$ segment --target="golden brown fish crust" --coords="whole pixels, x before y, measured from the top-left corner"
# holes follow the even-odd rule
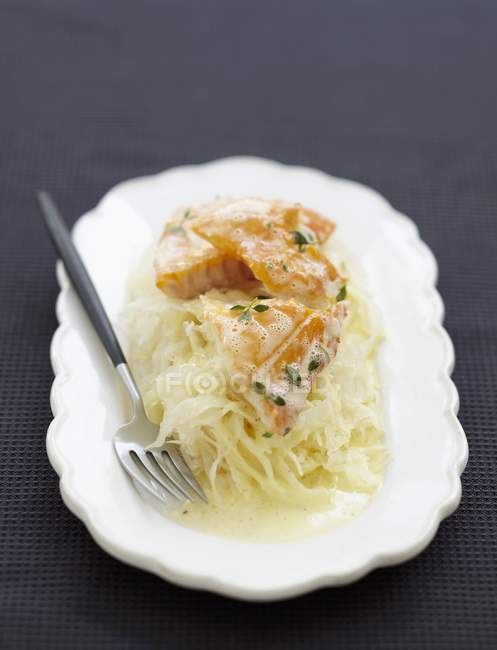
[[[344,282],[333,265],[320,249],[317,238],[326,236],[330,229],[320,228],[319,235],[301,226],[302,207],[298,204],[291,204],[263,199],[233,199],[216,201],[194,209],[194,217],[191,223],[192,230],[222,252],[243,262],[273,295],[286,298],[297,298],[309,306],[324,307],[329,303],[329,299],[335,297]],[[318,223],[316,213],[306,212],[307,224]]]
[[[156,252],[154,263],[156,286],[172,298],[189,299],[194,298],[214,288],[222,288],[230,285],[239,286],[254,276],[244,263],[218,250],[204,240],[194,235],[188,224],[180,219],[168,222]]]
[[[218,350],[225,360],[230,373],[243,388],[241,395],[253,407],[269,432],[284,435],[293,425],[304,405],[315,379],[336,355],[342,323],[347,313],[347,304],[340,302],[325,310],[313,310],[293,300],[270,299],[266,300],[255,299],[246,305],[227,306],[206,296],[203,300],[205,317],[213,326],[218,343]]]

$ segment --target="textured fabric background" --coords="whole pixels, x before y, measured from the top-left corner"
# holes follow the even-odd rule
[[[393,0],[332,2],[139,0],[0,0],[0,496],[0,648],[5,649],[77,649],[236,648],[467,649],[497,647],[497,519],[496,508],[497,456],[497,152],[497,3],[491,1]],[[179,588],[117,562],[100,550],[60,500],[56,476],[45,457],[45,431],[51,418],[49,344],[56,325],[54,256],[34,207],[33,191],[42,186],[53,192],[71,223],[120,180],[191,162],[200,162],[232,154],[253,154],[311,166],[372,185],[415,221],[440,262],[440,290],[447,306],[446,325],[454,341],[458,359],[454,377],[461,395],[461,419],[470,443],[470,460],[463,482],[463,502],[457,513],[444,523],[429,549],[409,564],[375,572],[357,584],[275,604],[246,604]]]

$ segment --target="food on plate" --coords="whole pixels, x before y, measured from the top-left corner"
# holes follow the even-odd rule
[[[241,287],[248,280],[254,277],[263,282],[268,291],[283,297],[298,297],[307,304],[318,306],[326,303],[326,298],[337,294],[343,284],[343,280],[329,260],[319,249],[319,243],[324,243],[334,230],[334,225],[315,212],[298,205],[258,198],[242,199],[220,199],[194,208],[183,209],[169,219],[166,223],[155,258],[156,284],[166,294],[173,297],[187,299],[196,297],[214,288]]]
[[[244,263],[252,272],[255,278],[263,283],[266,290],[277,296],[285,298],[295,298],[311,306],[325,306],[329,298],[337,295],[344,282],[331,262],[321,250],[315,232],[303,224],[300,218],[302,211],[299,205],[260,199],[230,199],[216,201],[193,209],[192,230],[211,244],[218,250]],[[307,224],[319,223],[318,217],[306,216]],[[319,232],[322,237],[325,231],[321,226]]]
[[[169,442],[177,443],[209,497],[209,505],[197,502],[181,508],[176,515],[182,524],[218,534],[265,541],[291,539],[340,524],[361,511],[381,485],[387,454],[384,443],[376,351],[383,333],[378,315],[360,288],[360,277],[334,237],[335,226],[320,213],[298,204],[264,198],[234,197],[182,208],[167,219],[158,248],[148,253],[130,277],[130,301],[126,314],[130,362],[150,418],[160,425],[157,447]]]
[[[336,354],[340,331],[346,312],[344,303],[340,302],[325,310],[313,310],[294,300],[271,299],[266,296],[258,296],[246,303],[230,305],[208,298],[202,300],[206,322],[213,325],[213,336],[219,357],[224,359],[225,365],[232,376],[239,376],[245,383],[242,395],[255,409],[266,429],[283,436],[290,431],[305,403],[316,375],[322,371]]]
[[[180,216],[175,216],[166,223],[155,257],[156,285],[166,294],[176,298],[188,299],[200,295],[213,288],[229,286],[230,282],[240,287],[247,279],[254,278],[249,268],[239,260],[229,256],[214,247],[204,240],[193,233],[188,220],[190,210],[181,210]]]

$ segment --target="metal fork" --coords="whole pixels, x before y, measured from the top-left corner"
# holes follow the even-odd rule
[[[157,427],[148,420],[138,388],[134,380],[114,331],[87,271],[72,241],[69,233],[50,195],[43,190],[37,193],[38,205],[54,245],[62,259],[73,286],[105,349],[123,382],[132,401],[133,413],[131,421],[120,428],[114,436],[114,449],[121,464],[128,474],[143,488],[161,501],[170,503],[170,496],[181,501],[187,499],[192,501],[196,495],[207,502],[207,497],[188,466],[175,443],[168,443],[161,449],[147,447],[157,438]]]

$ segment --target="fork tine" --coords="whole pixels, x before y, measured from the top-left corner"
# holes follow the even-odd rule
[[[177,469],[167,454],[153,449],[148,449],[147,453],[152,462],[157,464],[160,469],[167,477],[188,499],[192,500],[191,496],[188,489],[191,488],[189,484],[183,476]]]
[[[201,499],[208,504],[208,500],[202,488],[194,476],[183,457],[181,453],[174,444],[167,444],[167,442],[164,450],[165,454],[169,456],[177,470]]]
[[[186,498],[193,502],[192,497],[188,490],[189,485],[177,471],[175,467],[167,456],[147,449],[146,454],[152,465],[156,465],[157,470],[160,474],[164,474],[167,478],[184,496]]]
[[[132,478],[144,489],[162,502],[168,504],[168,499],[162,488],[157,482],[150,479],[149,476],[138,469],[137,462],[133,459],[128,451],[121,454],[117,448],[116,449],[118,458],[128,475]],[[167,488],[165,492],[169,495],[178,500],[180,500],[177,495]]]
[[[154,461],[149,458],[146,451],[142,451],[139,453],[134,452],[137,457],[144,470],[160,485],[165,489],[173,493],[176,498],[183,502],[186,498],[192,502],[191,496],[182,489],[178,489],[174,482],[170,480],[168,476],[162,470],[158,468]]]

